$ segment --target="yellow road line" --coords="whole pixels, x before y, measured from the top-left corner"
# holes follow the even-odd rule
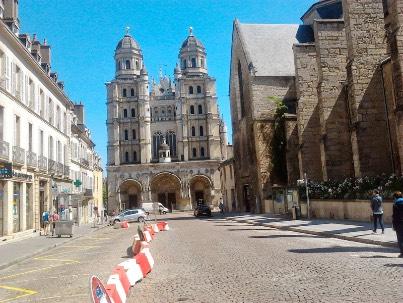
[[[52,266],[49,266],[37,269],[32,270],[19,273],[6,276],[0,277],[0,280],[3,280],[16,277],[27,274],[40,271],[44,271],[45,270],[54,268],[66,265],[72,264],[76,263],[74,262],[72,263],[65,263]]]
[[[81,247],[96,248],[101,247],[103,246],[95,245],[76,245],[72,246],[74,245],[71,245],[67,246],[63,246],[66,248],[83,248]]]
[[[14,300],[24,297],[36,294],[37,293],[36,291],[20,288],[13,287],[9,286],[1,286],[0,284],[0,288],[8,290],[10,290],[23,293],[23,294],[10,298],[3,300],[0,301],[0,303],[13,301]]]
[[[40,298],[37,299],[41,301],[45,300],[49,300],[61,298],[65,298],[82,297],[87,297],[90,295],[86,294],[79,294],[71,295],[69,294],[65,296],[60,295],[56,296]],[[36,299],[34,302],[38,302]],[[33,302],[32,300],[31,302]]]
[[[70,259],[63,259],[53,258],[49,258],[45,256],[44,257],[40,257],[34,258],[34,260],[49,261],[56,261],[69,262],[70,264],[75,263],[80,263],[79,261]]]

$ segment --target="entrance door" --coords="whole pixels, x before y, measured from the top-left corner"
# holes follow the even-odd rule
[[[167,207],[172,210],[175,209],[176,209],[176,194],[174,193],[168,193],[168,202],[170,206],[171,207]]]
[[[129,203],[128,208],[131,209],[136,208],[138,206],[137,195],[128,195],[128,205]]]
[[[4,183],[2,182],[0,182],[0,236],[3,236],[3,222],[4,200]]]
[[[246,212],[250,212],[250,200],[249,185],[244,185],[243,190],[243,197],[245,208],[245,210]]]
[[[204,201],[204,192],[202,191],[195,191],[195,199],[197,204],[200,201],[198,200],[203,200],[203,204],[204,203],[207,201]]]
[[[166,207],[168,207],[166,199],[166,197],[165,193],[158,193],[158,202],[159,202],[165,206]]]
[[[12,210],[13,216],[13,232],[15,233],[21,231],[21,220],[20,213],[21,195],[20,197],[21,191],[21,183],[15,182],[13,184],[13,206]]]

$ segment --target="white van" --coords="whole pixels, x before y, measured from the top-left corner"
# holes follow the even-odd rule
[[[159,206],[158,207],[157,211],[161,214],[165,214],[169,212],[169,209],[165,207],[165,206],[158,202],[148,202],[146,203],[142,203],[142,207],[148,215],[149,214],[153,214],[154,212],[154,205],[155,203]]]

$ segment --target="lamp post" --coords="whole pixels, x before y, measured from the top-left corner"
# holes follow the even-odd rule
[[[300,185],[304,184],[305,186],[307,202],[307,218],[310,219],[310,202],[309,195],[308,180],[307,175],[308,174],[304,173],[304,179],[300,180],[297,180],[297,184]]]

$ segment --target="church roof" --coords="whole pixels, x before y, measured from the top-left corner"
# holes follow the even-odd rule
[[[193,33],[193,29],[191,26],[189,29],[189,34],[182,44],[181,48],[195,48],[193,47],[205,49],[204,45],[202,44],[200,40],[195,37]]]
[[[235,20],[235,24],[239,29],[239,34],[245,53],[249,65],[252,65],[255,72],[255,76],[294,76],[295,74],[293,49],[292,48],[294,43],[297,43],[296,35],[298,28],[298,24],[242,24]]]
[[[138,49],[140,48],[137,42],[131,35],[127,34],[117,43],[116,50],[123,49]]]

